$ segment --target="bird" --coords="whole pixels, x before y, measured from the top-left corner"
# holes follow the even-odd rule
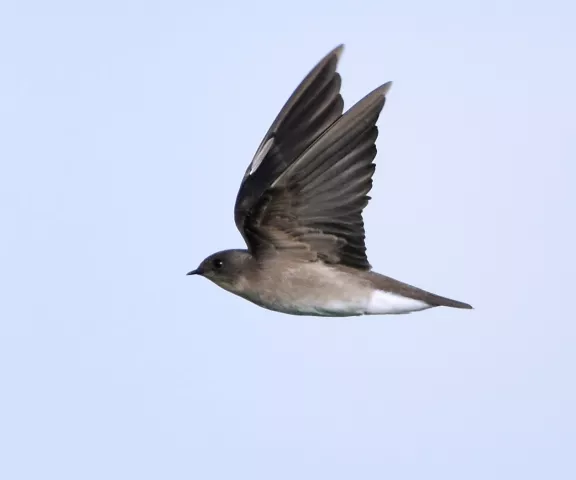
[[[224,250],[210,255],[186,275],[200,275],[224,289],[266,309],[292,315],[335,317],[370,315],[403,314],[441,306],[471,310],[471,305],[434,294],[373,271],[366,254],[363,211],[370,199],[378,133],[377,122],[392,84],[387,82],[375,89],[345,112],[341,92],[341,77],[337,69],[344,45],[339,45],[327,54],[305,77],[284,105],[261,142],[241,181],[234,208],[235,222],[248,248]]]

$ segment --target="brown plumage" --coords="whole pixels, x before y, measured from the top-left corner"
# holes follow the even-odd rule
[[[301,83],[280,112],[262,141],[242,180],[235,205],[235,221],[248,246],[248,250],[229,250],[210,255],[193,273],[201,274],[226,289],[266,308],[293,314],[316,315],[347,315],[403,313],[439,306],[473,308],[467,304],[436,295],[371,271],[366,254],[364,226],[362,212],[369,200],[368,194],[372,187],[378,130],[376,124],[391,86],[390,82],[377,88],[343,114],[343,101],[339,91],[341,80],[336,68],[343,47],[339,46],[322,59]]]

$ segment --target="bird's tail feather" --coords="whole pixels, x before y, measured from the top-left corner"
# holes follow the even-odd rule
[[[435,294],[429,293],[425,301],[430,304],[434,306],[442,306],[455,308],[466,309],[473,309],[473,307],[469,304],[437,295]]]

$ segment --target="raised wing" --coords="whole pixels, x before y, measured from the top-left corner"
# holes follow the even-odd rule
[[[264,193],[272,184],[319,136],[329,126],[342,115],[343,107],[343,100],[340,94],[341,79],[336,69],[344,46],[340,45],[323,58],[299,85],[282,109],[266,134],[244,176],[237,196],[235,208],[235,223],[248,244],[249,240],[245,233],[245,225],[248,218],[253,212]]]
[[[376,123],[384,104],[391,83],[387,83],[372,92],[338,119],[279,176],[262,195],[250,210],[243,223],[243,233],[251,252],[257,256],[266,254],[274,250],[301,257],[310,261],[321,260],[327,263],[337,263],[363,270],[371,268],[366,256],[365,235],[362,212],[369,200],[367,194],[372,186],[372,178],[375,168],[373,161],[376,155],[375,143],[378,133]]]

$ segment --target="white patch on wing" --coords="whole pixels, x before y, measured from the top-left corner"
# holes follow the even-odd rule
[[[252,175],[258,168],[272,147],[274,142],[274,137],[270,137],[262,147],[256,154],[251,164],[249,175]]]
[[[420,300],[413,299],[389,292],[377,290],[371,294],[366,310],[366,314],[400,314],[432,308],[430,307],[432,306]]]

